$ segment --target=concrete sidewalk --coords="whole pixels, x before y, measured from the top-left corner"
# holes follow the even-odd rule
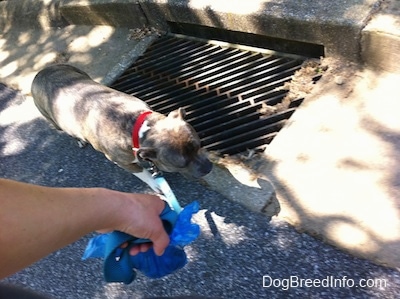
[[[255,157],[250,161],[239,161],[235,158],[214,160],[219,166],[205,180],[210,186],[234,201],[271,216],[280,209],[274,195],[279,199],[281,206],[281,217],[298,227],[352,253],[392,267],[400,267],[400,239],[398,167],[400,128],[397,115],[399,99],[397,88],[399,77],[395,74],[400,68],[398,1],[335,1],[326,6],[317,3],[309,4],[304,1],[294,7],[290,1],[253,1],[247,8],[203,2],[173,1],[49,1],[36,1],[19,0],[0,2],[0,28],[3,32],[0,38],[0,81],[28,95],[34,75],[47,64],[58,62],[67,62],[83,69],[97,81],[108,84],[142,53],[160,31],[167,30],[168,22],[186,22],[263,34],[268,27],[278,37],[325,45],[327,58],[324,62],[328,68],[319,84],[294,115],[290,123],[271,144],[265,153]],[[153,31],[132,30],[137,27],[143,30],[143,24],[156,27]],[[362,60],[371,70],[359,70]]]

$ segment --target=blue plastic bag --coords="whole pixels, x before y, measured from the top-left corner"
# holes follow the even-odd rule
[[[170,238],[170,243],[162,256],[157,256],[152,249],[134,256],[129,255],[129,250],[132,246],[149,241],[145,239],[140,239],[121,232],[115,231],[111,233],[99,235],[90,240],[84,253],[82,259],[92,258],[104,258],[104,277],[107,282],[123,282],[127,284],[131,283],[136,277],[135,269],[140,271],[145,275],[151,278],[159,278],[172,273],[177,270],[185,266],[187,262],[186,252],[182,248],[194,241],[200,235],[200,229],[198,225],[191,222],[192,215],[198,212],[199,208],[199,202],[195,201],[188,205],[178,214],[167,205],[160,216],[164,223],[164,227],[169,234]],[[126,248],[121,248],[120,245],[126,242],[129,244]]]

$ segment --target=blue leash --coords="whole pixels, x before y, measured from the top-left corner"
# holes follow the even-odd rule
[[[163,176],[159,175],[155,177],[155,181],[160,189],[163,193],[166,201],[169,205],[175,212],[179,214],[182,210],[182,208],[179,203],[171,189],[169,185]]]

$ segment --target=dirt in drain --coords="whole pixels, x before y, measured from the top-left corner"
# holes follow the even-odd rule
[[[274,105],[267,105],[263,103],[263,107],[258,111],[265,116],[273,115],[274,114],[285,110],[289,108],[292,102],[297,100],[300,98],[305,99],[312,90],[315,84],[322,76],[324,72],[328,69],[328,65],[324,64],[324,66],[319,59],[309,59],[304,62],[299,70],[295,72],[291,80],[291,81],[285,83],[280,89],[289,91],[288,92],[281,102]]]

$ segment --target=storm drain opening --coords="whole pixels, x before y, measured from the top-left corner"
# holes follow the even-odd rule
[[[280,54],[268,50],[251,48],[222,42],[208,41],[186,36],[170,34],[159,38],[146,50],[144,54],[115,81],[111,87],[115,89],[142,99],[155,111],[165,114],[180,107],[186,109],[186,121],[192,125],[199,135],[203,147],[209,151],[214,151],[221,155],[232,155],[252,149],[262,149],[270,143],[305,97],[292,98],[289,94],[289,85],[295,73],[301,69],[307,57]],[[320,75],[313,75],[312,81],[317,81]]]

